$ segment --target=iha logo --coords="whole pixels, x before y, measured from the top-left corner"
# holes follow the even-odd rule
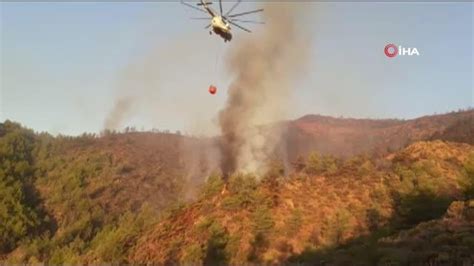
[[[392,58],[398,55],[401,56],[412,56],[414,55],[419,56],[420,54],[417,48],[408,48],[400,46],[396,46],[395,44],[387,44],[384,49],[384,52],[387,57]]]

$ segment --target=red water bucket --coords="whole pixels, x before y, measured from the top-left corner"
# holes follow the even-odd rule
[[[213,85],[210,85],[208,90],[210,94],[214,94],[213,95],[217,92],[217,88]]]

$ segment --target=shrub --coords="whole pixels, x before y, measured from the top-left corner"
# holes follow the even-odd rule
[[[327,174],[332,175],[336,173],[338,169],[338,161],[334,156],[328,155],[321,156],[320,154],[313,152],[308,156],[307,162],[305,163],[304,172],[310,175]],[[299,162],[298,165],[300,167],[303,165],[302,162]]]
[[[184,250],[184,252],[183,256],[181,260],[181,264],[186,265],[202,265],[203,261],[205,258],[205,252],[202,247],[198,244],[192,244],[187,246]]]
[[[322,161],[323,167],[325,173],[331,175],[336,173],[338,169],[338,163],[335,157],[328,155],[329,156],[324,156]]]
[[[434,194],[432,191],[422,191],[416,190],[409,194],[401,195],[401,197],[397,207],[397,212],[400,219],[400,224],[402,227],[409,226],[416,224],[420,222],[429,220],[441,217],[446,211],[452,199]]]
[[[366,215],[367,227],[368,225],[369,230],[373,231],[378,229],[382,218],[378,209],[374,208],[370,208],[372,209],[368,209]]]
[[[253,228],[254,234],[266,234],[270,232],[274,225],[274,223],[270,210],[265,206],[259,206],[255,211],[253,214]]]
[[[323,162],[320,154],[313,152],[308,156],[305,169],[304,170],[307,174],[314,175],[322,173],[323,169]]]
[[[351,216],[350,212],[345,209],[341,209],[337,211],[336,215],[333,219],[332,224],[332,228],[330,228],[330,234],[331,232],[333,242],[337,244],[341,244],[344,240],[344,236],[349,226],[349,221]]]
[[[257,200],[257,195],[256,191],[257,187],[257,182],[256,178],[252,175],[246,175],[236,174],[238,175],[231,176],[228,183],[228,188],[230,192],[230,195],[224,199],[222,203],[224,209],[229,210],[236,210],[242,208],[246,208],[253,205]]]
[[[50,258],[48,262],[48,264],[53,265],[64,265],[68,264],[72,265],[76,264],[80,264],[80,259],[77,254],[78,254],[78,251],[73,249],[73,248],[66,246],[62,246],[64,247],[59,247],[53,250]]]
[[[213,222],[209,228],[209,232],[210,236],[207,242],[207,249],[206,256],[204,260],[204,265],[225,265],[228,260],[228,255],[226,251],[226,247],[229,240],[229,236],[226,230],[217,222]]]
[[[473,152],[469,154],[469,155],[463,166],[466,173],[466,181],[464,187],[464,193],[466,198],[471,199],[469,198],[474,198],[474,152]]]
[[[370,160],[366,160],[366,161],[362,163],[358,169],[358,174],[362,176],[365,176],[370,174],[374,172],[375,168],[371,161]]]
[[[136,241],[140,233],[147,229],[149,225],[153,224],[155,220],[151,210],[147,206],[143,206],[139,213],[135,214],[130,212],[123,214],[119,219],[116,225],[109,225],[104,227],[94,238],[91,243],[91,255],[101,262],[114,263],[126,263],[128,250]]]
[[[42,220],[37,210],[37,205],[32,188],[34,168],[32,157],[32,152],[34,148],[34,136],[32,131],[24,129],[18,124],[7,121],[3,124],[0,123],[0,129],[2,137],[0,139],[0,253],[4,253],[8,252],[16,247],[19,240],[26,238],[39,231]]]
[[[223,189],[224,183],[221,177],[222,176],[220,176],[216,174],[212,174],[207,178],[206,182],[203,187],[201,192],[204,197],[210,197],[218,193]]]
[[[289,236],[293,236],[298,233],[300,229],[303,222],[303,216],[301,210],[296,208],[297,209],[293,209],[291,213],[286,222],[287,234]]]

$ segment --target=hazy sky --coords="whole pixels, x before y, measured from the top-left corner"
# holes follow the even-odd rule
[[[38,131],[68,134],[78,134],[85,131],[99,132],[118,95],[135,95],[138,106],[123,125],[207,133],[218,132],[214,122],[226,99],[226,87],[233,78],[224,68],[225,53],[248,34],[234,29],[234,40],[228,45],[215,36],[210,36],[203,27],[208,23],[187,18],[201,15],[177,3],[1,3],[1,62],[0,121],[10,118]],[[310,113],[350,117],[383,118],[387,117],[410,118],[473,106],[473,3],[309,3],[313,14],[302,26],[313,39],[311,65],[303,79],[295,83],[293,97],[290,101],[293,107],[287,118],[293,118]],[[387,43],[417,48],[421,56],[387,58],[382,51]],[[124,82],[131,69],[136,73],[147,73],[142,81]],[[207,88],[211,83],[219,87],[218,95],[208,95]],[[257,33],[266,29],[264,25],[248,25]],[[255,3],[244,3],[238,10],[255,7]]]

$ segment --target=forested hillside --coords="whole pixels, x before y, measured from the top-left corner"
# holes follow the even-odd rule
[[[365,119],[339,118],[317,115],[308,115],[287,123],[288,127],[286,141],[290,147],[288,151],[290,158],[295,158],[300,155],[306,155],[315,150],[323,154],[329,154],[341,157],[348,157],[364,153],[382,155],[395,151],[406,146],[415,141],[440,139],[474,144],[474,110],[469,110],[429,116],[406,120],[392,119]]]
[[[37,263],[59,264],[138,263],[215,265],[224,264],[301,263],[311,265],[326,263],[340,265],[356,262],[363,264],[472,264],[473,237],[474,179],[474,148],[472,144],[472,110],[449,117],[425,117],[416,127],[418,132],[432,132],[419,135],[422,140],[410,139],[402,148],[342,157],[316,145],[310,153],[300,150],[292,161],[292,170],[288,173],[280,160],[269,161],[270,169],[264,176],[236,173],[224,180],[219,172],[215,158],[209,158],[209,153],[217,138],[198,138],[176,134],[127,131],[122,133],[106,132],[100,135],[86,134],[77,137],[57,136],[35,132],[11,121],[0,122],[0,264]],[[354,127],[357,121],[335,120],[320,122],[326,130],[328,122],[337,128]],[[406,123],[401,121],[365,121],[370,128],[382,128]],[[337,142],[342,135],[327,133]],[[434,130],[439,123],[446,123]]]
[[[367,265],[383,263],[393,264],[402,263],[428,264],[433,265],[446,261],[464,263],[473,261],[474,237],[473,202],[474,168],[474,148],[469,145],[437,141],[416,143],[386,158],[368,158],[359,156],[345,161],[313,154],[304,162],[299,163],[300,171],[286,177],[279,174],[278,167],[258,182],[255,176],[236,174],[225,184],[219,176],[212,176],[208,181],[198,201],[177,211],[156,225],[138,240],[137,246],[133,248],[129,258],[133,263],[184,264],[212,265],[221,264],[240,265],[250,263],[260,264],[301,263],[309,265],[328,263],[337,265],[358,264]],[[433,219],[441,219],[451,203],[455,209],[457,219],[427,222]]]
[[[100,137],[86,134],[80,137],[53,137],[47,134],[36,134],[18,124],[7,121],[0,125],[0,221],[0,253],[4,259],[7,255],[15,261],[46,261],[54,264],[66,262],[75,263],[101,258],[102,262],[126,256],[124,250],[133,244],[134,238],[156,220],[162,211],[185,199],[188,192],[186,186],[186,167],[180,160],[180,150],[176,148],[183,137],[172,134],[158,134],[134,133],[118,135],[110,134]]]

